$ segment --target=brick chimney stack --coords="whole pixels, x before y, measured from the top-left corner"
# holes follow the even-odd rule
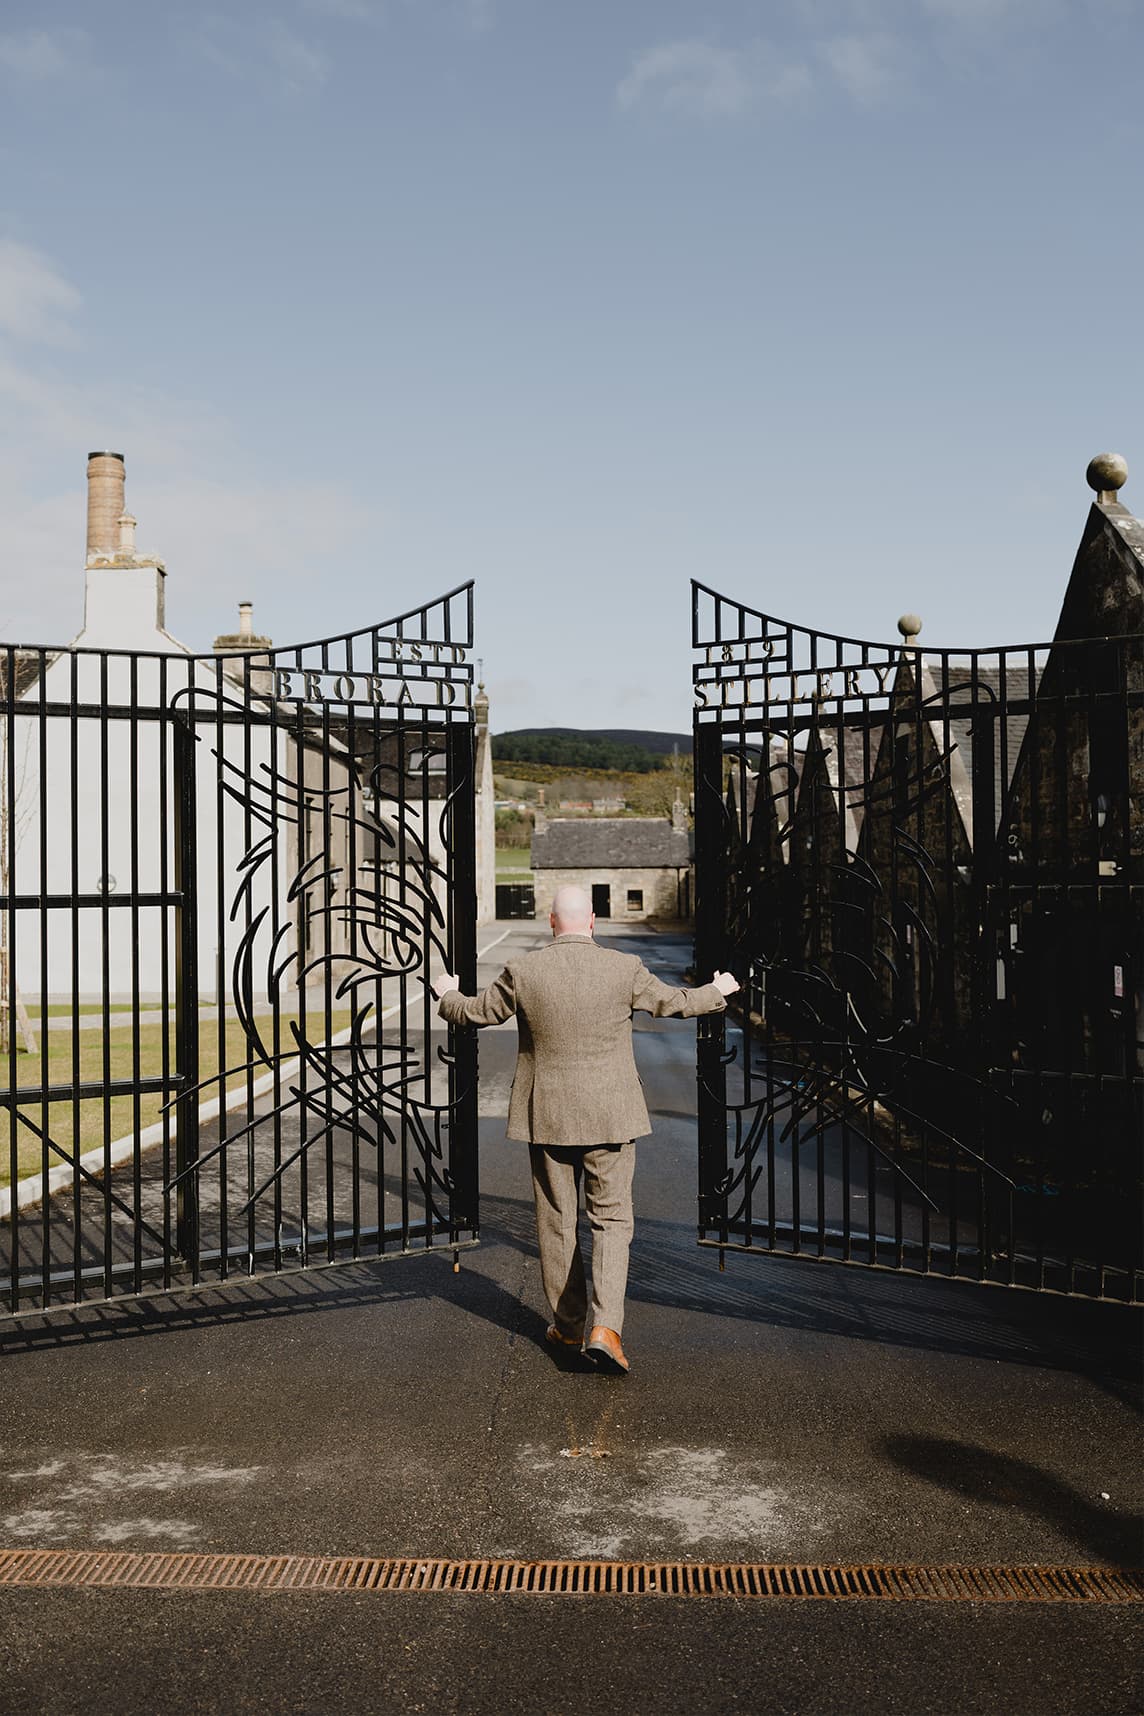
[[[125,506],[125,461],[122,454],[98,450],[88,455],[87,473],[88,489],[84,627],[79,639],[85,647],[125,650],[168,650],[179,647],[165,632],[165,570],[162,560],[138,554],[135,541],[136,520]]]
[[[114,558],[120,551],[120,520],[125,512],[125,462],[122,454],[103,451],[90,453],[88,457],[87,564],[101,558]]]

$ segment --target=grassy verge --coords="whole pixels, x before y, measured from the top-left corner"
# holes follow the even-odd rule
[[[15,1086],[19,1090],[74,1083],[77,1069],[80,1082],[127,1079],[162,1075],[163,1068],[163,1025],[141,1025],[136,1038],[129,1026],[114,1026],[108,1031],[54,1032],[47,1033],[46,1080],[43,1052],[15,1056]],[[124,1096],[49,1103],[46,1129],[59,1150],[48,1150],[48,1168],[59,1166],[77,1151],[81,1153],[156,1123],[168,1098],[156,1093],[138,1097]],[[241,1068],[252,1052],[239,1022],[230,1019],[225,1026],[222,1054],[227,1095],[244,1089],[247,1073]],[[18,1120],[15,1124],[16,1179],[41,1170],[44,1148],[39,1137]],[[200,1024],[200,1080],[216,1076],[220,1069],[220,1034],[214,1017]],[[0,1186],[9,1185],[13,1177],[11,1111],[0,1111]],[[290,1024],[297,1013],[281,1017],[280,1048],[287,1059],[294,1049]],[[19,1109],[36,1128],[44,1127],[43,1107],[37,1100]],[[351,1013],[343,1009],[332,1014],[333,1035],[349,1026]],[[308,1013],[309,1037],[324,1036],[324,1021]],[[168,1068],[175,1068],[174,1021],[168,1024]],[[203,1090],[203,1102],[219,1097],[219,1082]],[[267,1071],[261,1064],[253,1069],[253,1079]],[[270,1020],[263,1022],[269,1047]]]
[[[72,1016],[73,1010],[71,1003],[48,1004],[47,1015],[49,1019]],[[99,1015],[103,1010],[100,1003],[80,1004],[74,1011],[81,1016]],[[33,1025],[39,1022],[42,1015],[38,1004],[27,1004],[28,1018]],[[131,1002],[110,1003],[108,1011],[113,1014],[131,1011]],[[141,1010],[148,1010],[148,1006],[158,1008],[159,1003],[141,1003]]]
[[[682,752],[675,766],[660,767],[648,773],[595,769],[572,769],[568,767],[511,761],[496,762],[494,745],[494,781],[498,797],[524,801],[532,808],[539,808],[538,787],[545,787],[549,815],[560,817],[559,803],[562,798],[575,800],[617,796],[625,801],[626,810],[615,815],[670,816],[674,799],[679,798],[686,804],[692,789],[690,753]]]
[[[531,848],[499,847],[496,856],[496,867],[497,875],[514,875],[531,874]]]

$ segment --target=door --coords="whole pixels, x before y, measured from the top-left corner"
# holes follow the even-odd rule
[[[535,903],[535,890],[533,884],[497,884],[495,888],[495,911],[497,920],[521,920],[534,918],[536,914]]]
[[[609,919],[611,915],[610,906],[610,884],[592,884],[592,908],[595,915],[598,919]]]

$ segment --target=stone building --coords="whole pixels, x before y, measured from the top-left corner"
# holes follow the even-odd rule
[[[653,917],[679,919],[691,916],[691,842],[682,805],[677,804],[672,818],[585,818],[548,819],[538,816],[531,846],[537,917],[547,918],[557,888],[571,883],[589,890],[598,919],[637,923]]]

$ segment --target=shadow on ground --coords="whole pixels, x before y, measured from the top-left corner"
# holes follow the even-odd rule
[[[641,1217],[633,1249],[629,1301],[857,1340],[1071,1371],[1089,1376],[1124,1402],[1139,1409],[1139,1313],[1132,1308],[832,1265],[727,1253],[727,1270],[720,1274],[713,1251],[698,1249],[690,1225]],[[446,1253],[365,1261],[116,1300],[18,1317],[0,1332],[0,1352],[10,1356],[47,1347],[144,1336],[232,1322],[311,1314],[359,1304],[441,1298],[519,1338],[542,1342],[546,1319],[493,1279],[490,1268],[500,1247],[533,1255],[535,1243],[531,1202],[486,1195],[481,1252],[469,1254],[459,1275],[452,1272]]]
[[[1107,1565],[1139,1566],[1144,1558],[1144,1522],[1138,1514],[1113,1513],[1107,1504],[1083,1495],[1057,1477],[1030,1462],[959,1441],[932,1437],[890,1436],[881,1444],[891,1460],[908,1472],[970,1501],[975,1507],[983,1505],[1006,1509],[1039,1518]]]

